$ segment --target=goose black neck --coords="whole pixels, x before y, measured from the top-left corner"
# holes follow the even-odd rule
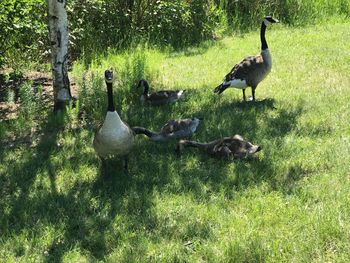
[[[268,49],[268,45],[265,37],[266,27],[265,23],[263,22],[262,21],[260,33],[261,43],[261,49],[264,50]]]
[[[189,141],[185,140],[183,145],[186,147],[188,147],[201,148],[206,146],[206,144],[193,141]]]
[[[156,136],[157,134],[143,127],[133,127],[132,130],[133,130],[135,134],[143,134],[151,138],[152,137]]]
[[[108,106],[107,110],[111,112],[115,111],[115,109],[113,97],[112,83],[108,83],[106,82],[107,87],[108,99]]]
[[[147,95],[149,91],[149,87],[148,82],[144,80],[143,82],[144,86],[144,95]]]

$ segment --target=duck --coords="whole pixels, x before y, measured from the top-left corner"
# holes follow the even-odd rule
[[[255,101],[255,91],[259,83],[270,73],[272,66],[272,59],[265,36],[265,32],[267,27],[272,24],[280,22],[271,16],[266,16],[263,20],[261,24],[260,32],[261,48],[261,54],[254,56],[249,56],[245,58],[240,62],[234,66],[230,72],[226,75],[222,83],[214,89],[214,93],[220,94],[230,87],[242,89],[243,95],[243,100],[246,101],[245,89],[250,86],[252,90],[252,101]]]
[[[141,102],[145,102],[150,104],[153,105],[162,105],[175,102],[184,97],[184,94],[185,90],[161,90],[153,93],[149,93],[149,85],[147,81],[143,79],[141,79],[138,83],[137,88],[142,87],[143,89],[143,93],[140,98]]]
[[[113,97],[113,70],[105,70],[105,80],[107,88],[108,105],[107,110],[103,124],[100,126],[95,134],[93,141],[93,146],[95,151],[102,161],[103,166],[106,166],[105,160],[111,156],[118,157],[118,158],[123,157],[125,162],[124,168],[127,169],[128,161],[127,155],[131,152],[134,144],[134,133],[127,123],[122,120],[119,115],[115,108]]]
[[[134,127],[132,128],[135,134],[143,134],[150,138],[150,140],[155,141],[167,141],[173,139],[180,139],[184,138],[191,137],[196,130],[200,122],[200,118],[188,118],[186,119],[176,119],[170,120],[161,128],[159,132],[154,132],[147,129],[143,127]]]
[[[206,143],[202,143],[194,141],[186,140],[180,140],[177,145],[176,152],[180,155],[186,147],[195,147],[199,149],[204,152],[208,153],[213,156],[223,157],[228,156],[232,156],[237,159],[242,159],[246,157],[252,157],[253,155],[261,150],[261,148],[259,145],[255,145],[244,139],[241,135],[236,134],[236,135],[229,137],[225,137]]]

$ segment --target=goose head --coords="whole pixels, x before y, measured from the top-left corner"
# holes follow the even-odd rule
[[[247,157],[251,157],[256,153],[262,150],[261,146],[252,144],[251,142],[244,140],[241,136],[236,134],[233,138],[239,141],[240,143],[240,149],[237,153],[238,157],[242,157],[245,155],[247,155]]]
[[[254,145],[252,144],[249,149],[248,152],[248,156],[250,156],[250,157],[254,155],[256,153],[260,151],[261,151],[262,147],[261,149],[261,146],[257,145]]]
[[[105,71],[105,82],[108,83],[112,83],[113,81],[113,71],[110,69],[109,69]]]
[[[141,87],[143,90],[143,92],[140,98],[141,102],[143,103],[147,100],[148,96],[149,86],[147,81],[143,79],[142,79],[138,82],[137,89]]]
[[[267,16],[263,19],[263,24],[264,22],[265,26],[269,26],[270,24],[279,23],[279,21],[271,16]]]

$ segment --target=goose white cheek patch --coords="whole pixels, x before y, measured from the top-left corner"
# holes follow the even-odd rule
[[[181,90],[177,93],[178,97],[179,97],[183,94],[183,90]]]
[[[234,80],[224,82],[223,84],[226,85],[230,85],[232,87],[236,88],[240,88],[242,89],[247,87],[246,81],[244,80],[236,79],[232,79]]]
[[[271,24],[271,22],[266,19],[264,19],[264,23],[266,27],[267,26]]]

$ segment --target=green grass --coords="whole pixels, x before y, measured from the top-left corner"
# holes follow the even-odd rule
[[[25,115],[1,128],[0,171],[0,262],[7,262],[226,262],[347,262],[350,257],[350,190],[349,170],[350,156],[349,87],[350,45],[349,22],[296,29],[280,26],[268,29],[267,36],[274,63],[272,71],[256,90],[257,100],[268,98],[265,102],[243,104],[241,91],[230,89],[220,96],[211,93],[234,64],[244,57],[259,52],[259,36],[257,31],[174,53],[138,49],[131,52],[97,59],[86,72],[82,64],[76,63],[73,71],[80,89],[79,108],[69,110],[65,116],[47,116],[38,119]],[[205,141],[238,133],[252,142],[262,146],[263,150],[254,160],[215,159],[190,149],[178,158],[174,153],[175,143],[154,143],[142,137],[137,137],[135,149],[130,157],[129,174],[123,172],[121,160],[110,163],[113,173],[106,177],[101,176],[99,161],[92,148],[93,126],[103,118],[106,102],[102,71],[110,65],[114,67],[118,80],[114,91],[118,112],[129,124],[158,129],[170,118],[199,116],[204,118],[193,139]],[[138,100],[139,92],[133,86],[138,77],[147,77],[156,88],[187,88],[188,94],[186,101],[158,108],[143,107]],[[36,127],[29,140],[21,141],[27,134],[28,127]],[[13,144],[8,141],[16,134],[18,139]]]

